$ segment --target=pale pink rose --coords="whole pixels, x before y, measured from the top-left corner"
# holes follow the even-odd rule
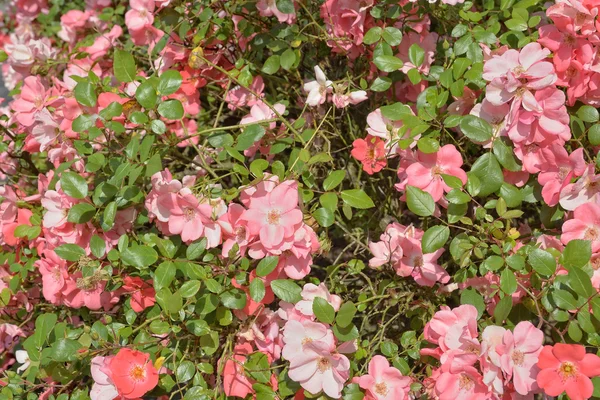
[[[516,325],[514,332],[506,331],[503,338],[502,344],[498,349],[501,354],[501,365],[504,372],[510,377],[512,376],[513,381],[516,391],[522,395],[526,395],[531,392],[538,389],[536,381],[536,376],[539,369],[537,365],[539,354],[541,353],[544,340],[544,336],[543,332],[528,321],[522,321]]]
[[[321,68],[318,65],[314,67],[315,76],[316,80],[312,81],[306,82],[303,87],[304,91],[309,95],[306,100],[306,104],[313,107],[323,104],[327,99],[327,95],[332,92],[333,88],[332,85],[332,81],[328,80]]]
[[[189,193],[181,196],[177,196],[175,203],[171,205],[170,216],[168,223],[169,229],[172,234],[179,234],[184,242],[191,242],[200,238],[204,232],[204,223],[208,221],[206,217],[206,212],[203,212],[203,208],[211,207],[207,205],[200,205],[198,199],[193,194]]]
[[[322,298],[328,302],[336,312],[338,311],[343,300],[338,296],[330,293],[324,283],[321,283],[317,286],[311,283],[305,284],[301,293],[303,299],[296,304],[296,309],[306,316],[313,316],[313,302],[316,297]]]
[[[129,4],[131,8],[125,15],[125,22],[129,30],[140,31],[152,25],[154,21],[154,17],[153,13],[155,8],[155,4],[154,0],[130,0]]]
[[[57,256],[55,252],[51,250],[44,250],[43,257],[36,261],[35,264],[42,276],[42,291],[45,299],[51,303],[57,305],[62,304],[63,296],[63,290],[65,287],[65,283],[69,276],[67,269],[66,261]]]
[[[304,344],[303,352],[296,355],[290,362],[288,375],[293,380],[300,383],[303,388],[313,394],[317,394],[322,391],[327,395],[333,398],[337,399],[341,397],[341,392],[349,376],[350,363],[347,357],[336,352],[332,352],[328,344],[320,341],[315,341]]]
[[[49,98],[46,89],[39,76],[28,76],[24,81],[23,87],[21,89],[21,94],[11,103],[11,107],[15,112],[15,116],[18,122],[27,127],[33,126],[36,117],[49,102]]]
[[[440,400],[487,400],[492,398],[488,392],[488,389],[483,382],[482,377],[475,367],[453,362],[455,360],[449,360],[441,365],[441,373],[435,383],[435,392]]]
[[[483,78],[490,82],[486,90],[486,97],[492,104],[499,105],[504,104],[515,98],[511,108],[515,113],[522,103],[524,108],[529,111],[541,111],[541,107],[533,95],[532,90],[540,90],[553,84],[556,80],[553,64],[545,60],[551,52],[546,49],[542,49],[540,45],[534,42],[527,45],[519,51],[511,49],[499,56],[494,56],[484,64]]]
[[[586,171],[586,165],[583,156],[583,149],[580,148],[574,151],[569,155],[564,147],[558,144],[553,144],[551,147],[542,149],[542,155],[546,162],[544,170],[540,171],[538,178],[539,183],[543,186],[542,193],[542,197],[547,204],[552,207],[559,203],[561,192],[571,181],[575,177],[581,176]]]
[[[579,206],[588,203],[600,203],[600,175],[594,175],[595,168],[590,163],[581,177],[574,183],[567,184],[560,193],[560,197],[559,204],[565,209],[570,211],[574,210]]]
[[[440,200],[445,192],[449,192],[452,188],[447,185],[444,181],[442,175],[450,175],[459,178],[463,184],[467,184],[467,177],[465,172],[461,168],[463,160],[461,155],[452,143],[442,146],[436,153],[423,153],[417,149],[417,161],[408,167],[406,171],[408,178],[408,185],[419,188],[429,193],[436,202]]]
[[[282,12],[278,9],[276,4],[276,0],[258,0],[256,6],[261,16],[268,17],[273,16],[277,17],[278,21],[281,23],[286,23],[291,24],[295,22],[296,17],[296,13],[287,14]]]
[[[292,239],[296,230],[302,222],[303,216],[302,212],[298,207],[298,191],[296,186],[291,187],[287,185],[279,185],[264,197],[253,201],[249,209],[245,211],[241,218],[246,221],[251,234],[260,236],[261,244],[267,249],[278,250],[288,240]]]
[[[437,282],[444,284],[449,282],[451,276],[436,262],[446,249],[439,249],[432,253],[423,254],[420,241],[408,238],[402,241],[402,247],[403,253],[399,264],[394,265],[397,275],[406,277],[411,275],[419,285],[432,287]]]
[[[91,400],[111,400],[120,396],[110,377],[110,371],[109,366],[113,356],[106,357],[96,356],[91,361],[91,373],[94,383],[90,392],[90,396]]]
[[[335,93],[332,97],[332,101],[337,108],[341,109],[346,107],[351,104],[355,105],[359,103],[368,99],[367,91],[360,90],[358,91],[354,91],[347,94],[341,94]]]
[[[596,252],[600,250],[600,205],[593,203],[586,203],[576,208],[573,214],[573,218],[565,222],[562,227],[562,231],[561,240],[564,245],[568,244],[571,240],[578,239],[589,240],[591,243],[592,251]]]
[[[439,346],[442,351],[463,347],[462,344],[466,344],[478,337],[477,328],[477,321],[478,313],[476,308],[471,305],[462,305],[451,310],[449,307],[443,306],[426,325],[424,329],[424,336],[426,340]]]
[[[296,356],[303,353],[306,344],[316,341],[322,342],[328,345],[330,349],[335,349],[335,340],[332,331],[326,325],[317,322],[307,321],[290,320],[285,323],[283,334],[283,342],[285,343],[282,350],[282,355],[287,361],[291,360]]]
[[[403,375],[398,369],[391,367],[388,360],[384,357],[376,354],[370,361],[368,367],[368,375],[354,378],[353,382],[358,383],[361,388],[366,391],[367,399],[380,400],[406,400],[410,391],[410,386],[412,379]]]

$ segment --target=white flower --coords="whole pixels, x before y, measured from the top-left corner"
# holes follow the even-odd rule
[[[316,80],[308,82],[304,84],[304,91],[308,93],[306,103],[310,106],[314,107],[323,104],[327,98],[327,94],[332,91],[332,82],[327,79],[324,73],[319,66],[315,66],[314,68]]]
[[[20,373],[24,371],[28,368],[30,364],[30,360],[27,351],[23,350],[17,350],[15,354],[16,359],[18,363],[23,364],[17,369],[17,373]]]

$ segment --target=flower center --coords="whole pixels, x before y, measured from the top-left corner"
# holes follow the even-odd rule
[[[195,215],[195,210],[191,208],[185,208],[184,213],[184,214],[186,221],[190,221],[194,219]]]
[[[280,210],[270,210],[267,215],[267,219],[268,223],[274,225],[278,225],[280,221],[280,217],[281,215],[279,211]]]
[[[513,74],[517,77],[518,77],[526,71],[524,67],[520,65],[513,69]]]
[[[564,43],[569,46],[571,46],[575,45],[576,42],[576,38],[573,36],[569,34],[566,34],[564,38]]]
[[[558,175],[559,179],[564,180],[570,172],[571,171],[570,168],[566,167],[560,167]]]
[[[329,359],[325,357],[320,357],[317,363],[317,368],[319,372],[323,373],[331,368],[331,363]]]
[[[511,358],[514,364],[518,366],[522,366],[524,362],[524,354],[520,351],[516,350],[512,352]]]
[[[129,374],[129,375],[131,379],[136,381],[140,381],[144,380],[146,376],[146,372],[144,367],[141,365],[135,365],[130,369]]]
[[[569,362],[563,362],[559,369],[559,373],[564,380],[576,377],[578,372],[576,367],[573,363]]]
[[[414,267],[420,268],[421,267],[424,265],[423,257],[421,256],[416,256],[413,260]]]
[[[533,143],[534,144],[525,145],[524,148],[526,154],[529,154],[539,149],[539,147],[537,144]]]
[[[387,386],[385,382],[379,382],[374,386],[375,392],[376,393],[379,395],[383,396],[387,395],[388,391],[388,390]]]
[[[586,21],[587,17],[586,13],[578,12],[575,19],[577,24],[582,24]]]
[[[585,240],[589,240],[594,241],[599,239],[600,235],[600,233],[596,227],[590,227],[585,231],[584,238]]]
[[[244,240],[246,236],[246,228],[243,226],[241,226],[236,229],[236,237],[238,241]]]
[[[76,282],[76,287],[81,290],[88,291],[90,291],[96,288],[96,283],[91,279],[82,278],[78,278]]]
[[[572,78],[576,76],[578,72],[576,67],[572,66],[569,66],[565,72],[567,78]]]
[[[592,260],[591,261],[591,267],[595,270],[596,270],[600,269],[600,258],[596,258]]]
[[[444,173],[444,172],[441,167],[440,167],[436,165],[432,169],[432,174],[435,176],[439,176]]]
[[[474,385],[474,383],[472,379],[468,376],[464,374],[461,374],[459,380],[459,389],[468,391],[472,389]]]
[[[301,343],[303,344],[301,345],[304,345],[308,343],[310,343],[314,340],[312,338],[308,337],[307,337],[303,339]]]

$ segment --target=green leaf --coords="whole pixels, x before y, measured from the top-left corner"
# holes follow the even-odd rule
[[[135,97],[139,104],[146,109],[152,109],[155,107],[158,100],[158,96],[154,87],[150,82],[150,80],[146,80],[139,85],[136,90]]]
[[[276,6],[278,10],[282,13],[287,14],[295,14],[295,9],[294,5],[293,0],[276,0]]]
[[[290,70],[294,65],[295,64],[297,59],[296,54],[293,49],[286,49],[288,50],[284,51],[280,58],[280,63],[282,68],[286,70]]]
[[[482,315],[485,310],[486,306],[483,297],[474,289],[470,288],[462,291],[460,297],[460,304],[469,304],[474,306],[478,311],[478,319]]]
[[[417,44],[412,44],[409,48],[409,59],[412,64],[417,67],[421,66],[423,64],[425,56],[425,51]]]
[[[570,287],[578,294],[584,297],[589,298],[595,295],[596,291],[593,287],[590,276],[586,272],[579,268],[575,267],[570,269],[567,276],[567,281]]]
[[[94,107],[97,103],[97,97],[93,85],[86,81],[79,82],[75,87],[74,90],[75,97],[78,103],[84,106],[90,107]]]
[[[278,72],[280,68],[280,56],[278,55],[271,55],[265,62],[261,71],[269,75],[270,75],[274,74]]]
[[[123,109],[122,105],[119,102],[115,101],[111,103],[106,107],[99,112],[99,114],[102,118],[106,120],[110,120],[121,115]]]
[[[345,301],[340,308],[337,314],[336,319],[336,324],[341,327],[345,327],[349,326],[352,322],[355,315],[357,311],[357,309],[353,302],[349,301]]]
[[[227,308],[236,310],[243,309],[245,306],[247,301],[245,292],[236,288],[232,288],[220,294],[221,303]]]
[[[250,282],[249,288],[250,296],[255,302],[259,302],[264,298],[265,294],[265,287],[264,283],[262,279],[256,278]]]
[[[574,310],[578,308],[578,303],[574,296],[569,292],[565,290],[561,289],[557,289],[552,292],[552,298],[557,306],[562,309],[567,310]]]
[[[198,259],[204,252],[206,248],[207,244],[207,240],[206,238],[202,238],[201,240],[191,243],[186,250],[186,258],[191,261]]]
[[[502,325],[510,313],[512,306],[512,297],[507,295],[502,298],[498,303],[494,311],[494,317],[497,324]]]
[[[170,99],[160,103],[157,109],[158,113],[163,117],[170,120],[178,120],[184,117],[184,110],[182,105],[180,101],[176,99]]]
[[[328,324],[332,324],[335,318],[335,310],[324,298],[320,297],[315,297],[313,300],[312,309],[315,316],[320,322]]]
[[[577,240],[571,240],[566,246],[563,252],[562,257],[562,263],[566,268],[577,267],[581,268],[586,265],[590,261],[592,253],[591,248],[591,241],[585,240],[575,239]]]
[[[598,122],[600,116],[598,111],[595,107],[588,105],[583,105],[578,109],[577,114],[578,117],[585,122],[592,123]]]
[[[370,208],[375,207],[375,205],[369,196],[361,189],[352,189],[348,190],[345,190],[340,193],[342,201],[352,207],[360,209],[366,209]]]
[[[589,129],[587,135],[588,135],[588,139],[591,145],[596,146],[600,145],[600,124],[593,124]]]
[[[515,276],[513,272],[509,268],[505,268],[502,273],[500,279],[500,288],[508,295],[512,295],[517,289],[518,284]]]
[[[263,277],[268,275],[275,270],[279,261],[279,256],[268,256],[262,259],[261,259],[257,266],[256,271],[256,275],[259,277]]]
[[[106,249],[106,245],[104,240],[97,235],[93,235],[90,241],[90,248],[92,253],[95,257],[100,259],[104,256]]]
[[[379,70],[386,72],[391,72],[396,71],[402,68],[403,64],[402,60],[394,56],[390,55],[380,55],[374,58],[373,62]]]
[[[391,87],[392,83],[392,81],[389,77],[385,77],[381,76],[383,77],[377,77],[372,83],[370,89],[375,92],[382,92],[387,90]]]
[[[402,39],[402,33],[398,28],[392,27],[387,27],[383,30],[382,37],[385,41],[387,43],[391,46],[397,46],[401,43]]]
[[[288,279],[281,279],[279,280],[275,280],[271,282],[271,288],[276,296],[280,299],[289,303],[296,303],[302,299],[301,294],[302,289],[294,282]]]
[[[503,167],[510,171],[517,172],[522,170],[522,166],[518,164],[518,163],[515,157],[513,148],[507,145],[504,141],[500,139],[496,139],[493,144],[493,152],[497,159]]]
[[[544,250],[540,249],[535,249],[528,254],[528,260],[534,270],[538,273],[545,276],[551,276],[556,270],[556,260],[551,254]]]
[[[424,234],[422,240],[422,250],[424,254],[432,253],[441,248],[442,248],[448,239],[450,234],[450,230],[447,226],[438,225],[429,228]]]
[[[369,45],[373,44],[381,39],[382,34],[383,30],[381,27],[376,26],[368,30],[367,32],[363,38],[363,43],[367,45]]]
[[[35,341],[38,347],[42,347],[48,337],[54,328],[56,324],[58,318],[56,314],[46,313],[37,317],[35,324]]]
[[[83,132],[93,127],[95,123],[97,117],[84,114],[82,114],[77,117],[73,122],[72,127],[73,131],[79,133]]]
[[[61,338],[52,344],[51,349],[50,356],[53,361],[64,362],[73,361],[77,359],[77,354],[79,349],[83,347],[79,342],[73,339]]]
[[[116,49],[114,56],[114,62],[113,66],[114,74],[118,81],[123,82],[132,82],[136,75],[136,68],[135,61],[133,56],[130,52],[122,50]]]
[[[61,174],[60,182],[61,188],[64,192],[64,193],[73,198],[77,199],[81,199],[85,198],[88,194],[88,185],[84,178],[78,174],[70,171],[66,171]]]
[[[154,287],[157,291],[165,287],[169,287],[171,283],[175,277],[176,273],[176,268],[175,264],[171,261],[164,261],[159,265],[155,271],[154,276],[154,282],[153,280]]]
[[[329,191],[334,189],[339,185],[340,185],[346,175],[346,171],[342,170],[333,170],[323,182],[323,188],[325,191]]]
[[[335,221],[335,215],[332,209],[328,208],[321,207],[316,210],[312,213],[313,216],[320,226],[325,227],[330,227]]]
[[[425,217],[432,215],[435,209],[435,203],[432,197],[429,193],[425,192],[418,188],[411,186],[406,186],[406,192],[407,204],[410,211],[419,216]]]
[[[158,93],[162,96],[172,94],[176,92],[180,87],[182,83],[182,76],[178,71],[174,70],[167,70],[160,76],[159,81],[157,88]]]
[[[102,223],[102,227],[106,232],[106,230],[110,230],[114,224],[115,218],[116,218],[117,206],[116,202],[113,201],[108,204],[105,209],[103,215]]]
[[[94,216],[96,212],[96,208],[92,205],[87,203],[80,203],[76,204],[69,210],[67,218],[68,222],[80,224],[85,223],[91,220]]]
[[[83,248],[75,244],[64,244],[59,246],[54,249],[55,253],[61,258],[65,260],[74,262],[77,261],[86,254]]]
[[[471,168],[471,172],[479,179],[480,185],[478,196],[484,197],[498,190],[504,181],[502,170],[494,154],[490,153],[487,153],[478,158]]]
[[[148,246],[142,245],[135,245],[124,250],[121,254],[122,261],[129,265],[133,266],[137,268],[144,268],[149,266],[155,263],[158,259],[158,254],[154,248]]]
[[[493,133],[493,129],[491,125],[486,121],[480,118],[473,115],[465,115],[461,120],[460,124],[460,128],[464,135],[468,137],[471,140],[476,143],[484,143],[488,141],[492,138]]]
[[[194,363],[190,361],[183,361],[179,363],[179,364],[176,370],[176,377],[178,382],[186,382],[192,379],[196,372],[196,368]]]
[[[241,151],[247,150],[251,147],[265,135],[265,129],[261,125],[257,124],[253,124],[246,127],[242,133],[238,137],[237,145],[236,146],[236,150]]]
[[[183,298],[190,298],[196,295],[200,289],[201,285],[201,282],[197,280],[191,280],[182,284],[178,291]]]

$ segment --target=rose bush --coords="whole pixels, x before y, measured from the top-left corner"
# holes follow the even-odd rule
[[[190,3],[167,0],[13,0],[3,14],[0,41],[3,79],[11,94],[0,110],[0,393],[1,399],[340,399],[465,399],[600,398],[600,173],[600,1],[594,0],[422,0],[204,0]]]

